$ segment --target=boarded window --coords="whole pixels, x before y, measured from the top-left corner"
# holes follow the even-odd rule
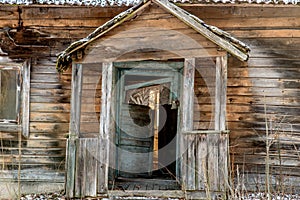
[[[0,121],[3,122],[18,122],[19,116],[19,109],[20,87],[20,69],[18,68],[0,68],[0,95],[1,93],[0,100]]]

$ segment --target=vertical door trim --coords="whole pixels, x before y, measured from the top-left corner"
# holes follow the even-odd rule
[[[112,62],[108,63],[102,63],[102,85],[101,108],[100,125],[99,146],[99,156],[98,179],[98,193],[106,193],[108,189],[108,178],[109,160],[109,152],[112,132],[112,127],[114,123],[112,123],[111,115],[112,113],[111,109],[112,103],[113,80],[113,66]]]
[[[187,156],[186,151],[188,147],[188,140],[183,133],[189,131],[193,130],[193,123],[194,89],[194,84],[195,62],[195,58],[188,58],[184,60],[183,80],[182,83],[181,97],[182,95],[180,110],[181,115],[179,118],[180,122],[178,131],[179,135],[178,141],[180,149],[176,157],[180,158],[180,168],[181,169],[177,168],[176,172],[180,177],[181,182],[183,187],[188,187],[187,183],[188,173],[188,169],[186,165],[187,161]]]
[[[66,155],[66,179],[65,184],[66,196],[71,198],[74,197],[75,193],[75,179],[76,157],[76,141],[79,137],[80,123],[81,101],[82,74],[82,66],[81,64],[73,63],[72,66],[72,79],[71,92],[72,90],[71,99],[70,124],[69,131],[69,137],[67,141]]]

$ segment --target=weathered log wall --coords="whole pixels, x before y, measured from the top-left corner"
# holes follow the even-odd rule
[[[270,152],[272,180],[274,188],[292,192],[300,189],[299,151],[300,141],[299,79],[300,75],[299,66],[300,56],[299,52],[300,36],[299,28],[300,22],[300,6],[232,4],[207,4],[203,5],[186,5],[182,7],[207,22],[229,32],[251,46],[250,61],[243,63],[229,56],[228,71],[227,124],[230,131],[232,169],[236,173],[236,167],[240,166],[240,173],[248,176],[246,187],[250,190],[264,187],[266,118],[269,132],[274,137]],[[71,73],[58,74],[55,70],[55,60],[58,53],[63,50],[72,42],[84,37],[100,25],[127,8],[99,8],[64,6],[14,6],[0,5],[0,44],[1,50],[8,53],[11,59],[22,59],[33,57],[31,80],[30,115],[30,138],[22,138],[22,180],[64,182],[65,140],[69,128],[70,92]],[[17,180],[18,132],[14,129],[1,131],[1,180],[11,181]],[[172,23],[170,16],[160,13],[156,13],[159,18],[182,33],[187,34],[180,24]],[[141,59],[144,55],[153,57],[168,55],[149,51],[147,52],[136,52],[136,57],[124,57],[129,60],[137,58]],[[139,27],[145,24],[146,15],[131,24]],[[201,123],[197,123],[201,119],[208,120],[209,112],[204,119],[200,111],[200,118],[195,120],[195,127],[201,129]],[[205,89],[199,79],[199,87],[195,88],[196,95],[200,95]],[[148,19],[150,23],[157,23],[157,19]],[[199,100],[204,103],[205,98]],[[285,181],[284,185],[279,184]]]
[[[300,88],[299,80],[300,76],[299,64],[300,58],[299,46],[300,40],[300,33],[299,29],[300,21],[300,10],[299,6],[261,5],[222,5],[200,5],[196,6],[182,6],[188,11],[196,15],[205,21],[231,33],[251,47],[250,58],[248,62],[240,62],[229,56],[228,70],[227,107],[227,126],[230,131],[230,137],[232,169],[235,173],[238,166],[240,175],[245,175],[245,182],[247,190],[264,190],[265,180],[266,136],[267,130],[270,135],[270,169],[272,189],[276,191],[287,192],[299,191],[300,179],[300,134],[300,112],[299,108],[300,102],[299,96]]]
[[[28,139],[22,136],[21,160],[19,164],[19,158],[18,137],[21,133],[15,128],[10,129],[0,125],[0,133],[1,147],[0,160],[1,164],[0,179],[1,184],[0,195],[6,198],[12,198],[18,191],[12,183],[21,180],[21,192],[26,193],[37,191],[44,192],[47,190],[56,190],[63,189],[65,166],[65,160],[66,140],[69,130],[71,82],[71,70],[59,75],[56,71],[55,66],[57,54],[65,49],[72,42],[82,38],[87,35],[100,25],[111,18],[116,14],[124,10],[124,8],[109,8],[103,9],[82,7],[48,6],[17,6],[1,5],[0,10],[0,44],[1,50],[6,53],[0,55],[0,61],[12,59],[11,62],[32,58],[30,89],[30,131]],[[41,186],[43,182],[50,185],[52,183],[61,183],[48,188]],[[30,188],[26,185],[36,182],[39,184]],[[18,169],[20,163],[21,173],[18,179]],[[88,79],[84,88],[89,87]],[[89,120],[87,116],[81,120]],[[99,113],[99,106],[95,108]],[[94,100],[100,102],[99,98]]]

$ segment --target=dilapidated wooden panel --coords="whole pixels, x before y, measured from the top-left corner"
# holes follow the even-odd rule
[[[264,173],[265,143],[265,123],[264,106],[267,105],[267,115],[270,128],[276,136],[271,147],[271,171],[273,178],[274,188],[284,188],[285,192],[299,191],[298,182],[300,176],[299,165],[299,139],[300,135],[299,124],[299,54],[300,39],[299,34],[299,21],[300,17],[299,6],[287,5],[219,4],[199,4],[195,5],[186,4],[180,6],[210,24],[215,25],[231,33],[242,41],[251,46],[250,58],[248,62],[241,62],[231,57],[228,58],[227,119],[227,125],[231,132],[230,136],[231,146],[231,160],[234,173],[239,165],[241,174],[248,176],[246,188],[250,190],[263,189],[265,177]],[[57,54],[68,46],[71,42],[84,37],[105,21],[126,9],[125,7],[102,8],[42,5],[28,6],[22,6],[0,5],[0,24],[1,50],[9,54],[9,58],[24,58],[33,57],[38,58],[32,64],[30,85],[31,89],[30,102],[30,139],[22,139],[22,152],[24,156],[21,167],[24,180],[63,182],[66,137],[68,132],[69,123],[71,78],[70,71],[63,74],[56,73],[55,62]],[[160,31],[168,40],[178,44],[172,37],[178,37],[178,33],[188,36],[196,41],[201,41],[184,24],[175,22],[173,17],[160,10],[152,11],[157,16],[145,15],[139,16],[129,25],[122,26],[109,33],[107,38],[118,32],[131,29],[132,34],[125,36],[133,41],[145,38],[149,35],[150,30],[143,35],[142,27],[154,24],[155,26],[161,24],[166,28],[176,31],[175,35],[167,33],[163,30],[152,31],[153,37]],[[203,81],[205,76],[201,74],[202,78],[196,78],[195,94],[199,103],[195,104],[194,123],[194,129],[214,129],[211,125],[210,120],[215,118],[211,105],[211,98],[209,94],[209,84]],[[18,146],[18,132],[21,126],[6,126],[0,131],[1,142],[1,162],[5,169],[17,170]],[[208,41],[201,39],[202,46],[207,48],[207,52],[183,49],[175,53],[150,49],[124,54],[122,59],[127,60],[143,59],[147,58],[164,59],[168,56],[177,56],[187,52],[191,55],[214,55],[216,46]],[[9,176],[5,176],[6,171],[1,171],[1,177],[9,177],[5,180],[15,180],[17,171],[9,171]],[[198,146],[202,151],[206,151],[203,145],[205,138],[201,137]],[[38,173],[43,169],[50,173]],[[204,180],[202,176],[198,175],[198,180]],[[277,180],[282,180],[283,185],[278,184]],[[53,174],[57,175],[58,179],[53,179]],[[100,98],[94,101],[100,104]],[[114,39],[119,40],[116,34]],[[36,175],[34,179],[30,175]]]
[[[227,117],[227,126],[230,131],[231,159],[233,166],[240,168],[239,174],[249,181],[243,182],[248,190],[264,190],[265,179],[266,133],[266,117],[268,122],[268,127],[271,132],[271,144],[270,152],[272,183],[272,190],[282,190],[291,192],[299,191],[299,187],[295,187],[300,176],[299,163],[299,105],[299,82],[300,72],[298,68],[300,59],[299,48],[300,37],[298,28],[300,12],[298,6],[274,6],[212,5],[182,5],[186,10],[198,16],[206,22],[228,31],[251,47],[249,62],[240,62],[230,56],[228,60]],[[200,113],[200,120],[208,116]],[[237,172],[236,168],[232,168],[233,172]],[[266,116],[264,112],[265,106],[267,111]],[[201,91],[200,84],[197,89]]]
[[[46,5],[34,6],[23,6],[1,5],[0,10],[0,30],[1,49],[4,53],[0,58],[1,61],[6,59],[5,54],[8,53],[9,58],[18,60],[32,58],[30,73],[30,80],[25,83],[30,83],[29,110],[29,138],[22,137],[21,150],[19,153],[18,139],[22,129],[20,125],[9,125],[1,126],[0,134],[2,150],[0,154],[1,166],[0,178],[4,181],[18,181],[18,171],[19,154],[21,151],[21,181],[37,182],[42,181],[46,182],[63,183],[64,179],[66,152],[66,139],[69,133],[71,85],[71,70],[67,71],[62,74],[57,73],[55,67],[56,58],[57,54],[63,50],[72,42],[84,37],[100,25],[126,8],[122,7],[108,8],[102,9],[87,7],[59,6],[50,6]],[[101,94],[95,101],[100,105]],[[89,99],[81,98],[85,101],[89,102]],[[96,108],[99,114],[100,106]],[[85,115],[85,119],[90,118]],[[6,172],[12,174],[8,176]]]
[[[217,191],[221,192],[226,190],[228,180],[226,179],[227,175],[224,173],[227,173],[227,164],[224,165],[223,154],[222,152],[228,148],[228,135],[219,131],[211,131],[207,132],[203,131],[185,131],[183,136],[186,141],[189,145],[184,156],[187,158],[183,159],[187,162],[186,174],[187,178],[184,182],[182,187],[187,190],[194,190],[205,191],[207,195],[212,197],[214,196],[213,191]]]

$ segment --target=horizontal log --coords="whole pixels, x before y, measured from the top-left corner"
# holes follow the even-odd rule
[[[47,90],[35,88],[31,88],[31,90],[30,91],[32,96],[70,96],[71,94],[71,90],[59,89],[49,89]]]
[[[56,133],[60,133],[64,134],[68,132],[69,130],[69,123],[54,123],[36,122],[31,122],[30,125],[30,132],[41,132]]]
[[[26,26],[37,26],[41,24],[42,24],[45,26],[50,26],[48,27],[55,26],[62,27],[69,26],[88,27],[97,27],[105,23],[105,22],[109,20],[106,18],[88,18],[84,20],[79,19],[76,17],[75,17],[71,19],[65,19],[61,18],[51,19],[44,18],[36,19],[31,19],[29,18],[25,20],[23,20],[23,25]]]
[[[201,19],[212,18],[210,19],[239,18],[252,18],[263,17],[274,18],[275,15],[276,18],[285,17],[298,17],[300,16],[298,8],[294,6],[278,5],[274,6],[270,4],[269,5],[265,4],[251,4],[251,6],[246,6],[243,4],[222,4],[221,6],[217,4],[180,4],[180,7],[193,14],[200,17]]]
[[[71,83],[71,76],[59,76],[59,74],[58,73],[54,74],[45,74],[35,73],[31,73],[31,81],[34,83],[66,83]]]
[[[228,69],[228,78],[235,77],[242,77],[261,78],[278,78],[285,79],[283,78],[290,79],[297,79],[298,76],[299,78],[300,70],[297,68],[292,68],[292,65],[289,69],[283,68],[262,68],[254,67],[250,66],[246,71],[245,69],[231,68]]]
[[[259,78],[241,77],[237,78],[236,77],[232,78],[229,78],[227,81],[227,86],[230,87],[242,86],[249,87],[265,87],[284,88],[299,88],[300,84],[300,81],[297,79],[291,79],[283,78],[285,79],[277,78],[265,78],[263,79]],[[203,85],[199,83],[194,87],[197,87],[197,85],[201,86]]]
[[[276,49],[281,50],[297,50],[300,42],[300,38],[293,38],[287,37],[277,38],[273,38],[269,37],[271,38],[242,38],[243,41],[249,45],[250,45],[251,49],[260,49],[260,48],[272,50]]]
[[[20,180],[23,181],[39,181],[54,182],[63,183],[64,181],[64,173],[62,172],[50,172],[46,170],[27,170],[22,172],[21,175]],[[1,172],[0,179],[3,180],[15,180],[15,182],[18,178],[18,171],[16,170],[2,170]]]
[[[100,128],[98,127],[100,127],[100,123],[98,122],[93,122],[95,123],[89,122],[82,122],[84,123],[80,123],[80,135],[84,135],[86,133],[99,133]]]
[[[58,113],[64,112],[69,113],[70,111],[70,104],[68,103],[58,103],[60,104],[54,103],[33,103],[33,101],[30,105],[30,111],[33,112],[54,112],[52,113],[60,112]]]
[[[70,119],[70,114],[68,113],[39,113],[31,112],[30,115],[30,121],[33,122],[43,122],[60,123],[66,122],[68,123]]]
[[[24,171],[27,170],[47,170],[48,172],[52,172],[50,171],[56,172],[65,173],[64,170],[65,166],[64,168],[65,163],[63,162],[59,163],[61,164],[53,163],[22,163],[22,165],[20,165],[20,170]],[[18,164],[14,163],[6,163],[4,169],[5,170],[19,170],[19,168]],[[14,180],[10,180],[2,179],[2,181],[12,181]],[[2,170],[1,167],[3,166],[0,166],[1,171]]]
[[[76,17],[80,16],[81,19],[100,18],[105,18],[108,20],[124,10],[126,10],[126,7],[107,7],[103,8],[95,7],[85,7],[81,6],[81,7],[68,6],[46,5],[33,6],[29,5],[30,6],[20,6],[20,7],[22,11],[22,16],[23,20],[32,19],[73,19]]]
[[[235,28],[252,28],[250,29],[262,27],[265,28],[275,28],[279,27],[282,28],[286,28],[291,27],[291,24],[293,24],[292,27],[296,27],[300,25],[300,22],[299,17],[284,17],[276,18],[276,20],[273,19],[275,18],[265,18],[261,17],[249,18],[242,17],[244,18],[232,18],[229,20],[225,18],[221,19],[205,19],[206,24],[212,24],[217,27],[225,29],[226,27]]]
[[[69,95],[65,95],[63,96],[30,96],[30,102],[35,103],[70,103],[70,97]]]
[[[275,29],[261,30],[262,29],[256,30],[252,30],[254,29],[248,30],[231,30],[230,33],[239,38],[274,38],[276,41],[276,38],[287,38],[285,37],[292,38],[300,38],[300,34],[298,30],[296,28],[294,29],[291,28],[287,29],[283,29],[273,28]]]
[[[0,124],[0,131],[3,132],[17,132],[21,131],[21,126],[17,124],[9,124],[5,123],[3,124],[4,123]]]

